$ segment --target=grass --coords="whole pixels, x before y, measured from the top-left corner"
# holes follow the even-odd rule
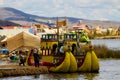
[[[109,49],[104,45],[96,45],[98,46],[94,46],[94,50],[98,58],[120,58],[120,50],[115,50]]]

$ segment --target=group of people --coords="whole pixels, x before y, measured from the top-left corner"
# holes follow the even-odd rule
[[[39,67],[39,63],[41,58],[39,54],[37,49],[35,48],[30,51],[33,53],[34,61],[34,65],[35,67]],[[20,60],[19,64],[21,67],[21,65],[25,66],[26,59],[22,52],[23,51],[19,51],[19,60]]]
[[[71,46],[71,44],[66,41],[68,40],[64,40],[61,46],[59,52],[60,50],[60,55],[64,55],[65,51],[65,50],[63,49],[65,45],[67,47],[67,51],[71,51],[73,54],[77,46],[78,45],[74,44]]]

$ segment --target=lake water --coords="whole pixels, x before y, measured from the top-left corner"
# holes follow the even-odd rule
[[[91,40],[91,43],[94,45],[106,45],[108,48],[116,50],[120,50],[120,39],[93,39],[95,40]]]
[[[115,60],[111,59],[113,60],[99,60],[100,64],[100,68],[99,73],[67,73],[63,74],[57,73],[44,74],[29,76],[24,76],[14,77],[0,78],[0,80],[120,80],[120,67],[119,69],[120,65],[120,60]]]

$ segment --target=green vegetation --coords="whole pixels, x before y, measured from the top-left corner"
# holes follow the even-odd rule
[[[120,50],[113,50],[109,49],[104,45],[96,45],[98,46],[94,46],[94,50],[98,58],[120,58]]]

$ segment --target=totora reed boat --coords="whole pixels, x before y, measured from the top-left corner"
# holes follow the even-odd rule
[[[81,40],[80,37],[78,39],[78,34],[75,34],[71,33],[69,34],[58,35],[56,34],[43,34],[41,40],[41,55],[42,59],[40,63],[41,66],[46,66],[50,72],[99,72],[99,61],[94,51],[93,46],[91,46],[90,41],[88,37],[86,39],[86,35],[81,35]],[[33,54],[29,51],[28,58],[27,56],[26,64],[30,66],[33,66],[34,64]],[[60,48],[61,50],[61,46],[64,53],[61,53]],[[82,38],[83,40],[83,42],[82,43]]]

